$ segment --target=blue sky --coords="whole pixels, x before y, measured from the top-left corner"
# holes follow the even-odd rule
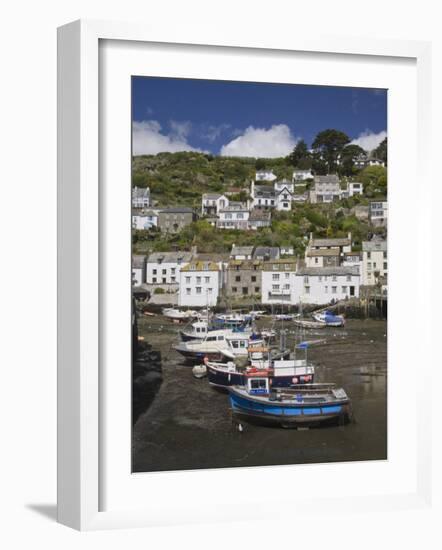
[[[226,155],[273,157],[287,155],[299,139],[304,139],[309,146],[317,133],[328,128],[335,128],[348,134],[350,138],[367,150],[374,149],[386,135],[387,125],[387,91],[377,89],[256,83],[160,78],[132,77],[133,138],[133,154],[153,154],[163,151],[197,150]]]

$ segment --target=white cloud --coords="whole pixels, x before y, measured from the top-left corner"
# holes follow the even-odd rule
[[[364,149],[364,150],[369,152],[373,150],[387,137],[387,131],[382,131],[378,133],[374,133],[369,130],[365,130],[367,131],[361,133],[357,138],[351,141],[351,145],[352,144],[358,145]]]
[[[156,120],[146,120],[144,121],[134,121],[132,126],[133,144],[133,155],[150,154],[156,154],[162,152],[197,151],[202,150],[192,147],[187,140],[187,136],[190,131],[190,123],[170,121],[171,132],[168,134],[163,133],[161,125]]]
[[[272,125],[269,129],[261,128],[257,128],[250,126],[237,137],[222,147],[220,153],[223,156],[238,156],[271,158],[285,156],[291,152],[295,146],[297,141],[291,132],[289,127],[286,124]]]
[[[212,143],[224,132],[230,129],[231,125],[227,123],[223,123],[218,125],[209,125],[201,129],[201,138],[208,141],[208,142]]]

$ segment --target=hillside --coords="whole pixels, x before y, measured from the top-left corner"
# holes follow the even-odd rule
[[[385,198],[387,191],[386,169],[379,167],[368,167],[353,178],[364,183],[364,197],[356,196],[330,204],[294,204],[291,212],[272,212],[272,226],[255,231],[218,230],[202,219],[187,227],[178,235],[165,235],[155,231],[133,231],[133,253],[145,254],[151,251],[189,250],[191,246],[197,246],[200,252],[227,252],[233,243],[238,245],[293,246],[296,253],[302,254],[310,231],[319,237],[341,237],[351,231],[356,249],[360,248],[362,242],[373,232],[384,232],[384,229],[372,229],[366,221],[359,220],[354,214],[353,208],[357,205],[366,205],[374,198]],[[272,169],[279,178],[291,176],[293,169],[284,158],[274,159],[261,159],[220,157],[190,152],[183,152],[133,157],[133,186],[150,187],[152,207],[191,206],[199,213],[201,206],[201,194],[208,192],[224,192],[231,186],[247,191],[254,176],[256,169]]]

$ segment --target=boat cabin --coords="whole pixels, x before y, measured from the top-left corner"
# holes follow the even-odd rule
[[[251,395],[269,395],[269,377],[254,377],[247,379],[247,392]]]

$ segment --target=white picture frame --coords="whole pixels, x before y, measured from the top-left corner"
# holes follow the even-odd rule
[[[430,43],[339,37],[310,38],[297,34],[292,37],[282,36],[278,43],[267,44],[265,37],[214,39],[193,33],[191,39],[184,31],[168,36],[160,30],[156,32],[141,25],[98,21],[78,21],[60,28],[58,36],[58,235],[58,519],[60,523],[82,530],[184,523],[209,520],[203,513],[197,521],[188,513],[186,500],[178,494],[168,508],[167,500],[155,510],[123,505],[104,511],[100,487],[103,482],[103,452],[108,448],[102,443],[101,416],[105,411],[100,378],[103,366],[100,348],[101,324],[100,308],[106,295],[100,285],[102,260],[100,219],[104,208],[100,191],[100,130],[99,126],[100,102],[100,41],[124,41],[128,44],[170,44],[177,48],[195,46],[226,48],[233,54],[251,49],[255,52],[272,52],[277,55],[286,52],[308,52],[315,55],[356,56],[373,56],[394,59],[410,59],[416,63],[418,124],[416,157],[419,161],[421,177],[428,177],[429,123],[431,115],[431,103],[429,99],[430,59]],[[417,429],[416,447],[415,490],[339,498],[340,506],[351,504],[352,509],[367,510],[428,506],[431,496],[430,435],[427,426],[426,407],[413,408],[413,425]],[[423,311],[430,306],[430,274],[421,268],[415,276],[421,284],[417,299]],[[329,510],[330,500],[315,494],[314,498],[303,498],[302,513],[319,513]],[[184,488],[191,474],[193,483],[206,483],[216,474],[207,471],[199,473],[199,482],[194,473],[175,474],[175,482]],[[419,236],[425,235],[432,213],[421,209],[419,213],[420,227]],[[255,502],[253,518],[264,517],[263,502]],[[234,520],[235,509],[222,514],[221,521]],[[154,495],[165,478],[157,476],[152,486]],[[418,404],[422,405],[424,397],[422,391],[417,393]],[[226,474],[220,473],[221,481],[226,480]],[[431,189],[422,190],[430,197]],[[242,475],[229,470],[231,476]],[[423,245],[422,255],[429,245]],[[292,501],[285,495],[285,503]]]

